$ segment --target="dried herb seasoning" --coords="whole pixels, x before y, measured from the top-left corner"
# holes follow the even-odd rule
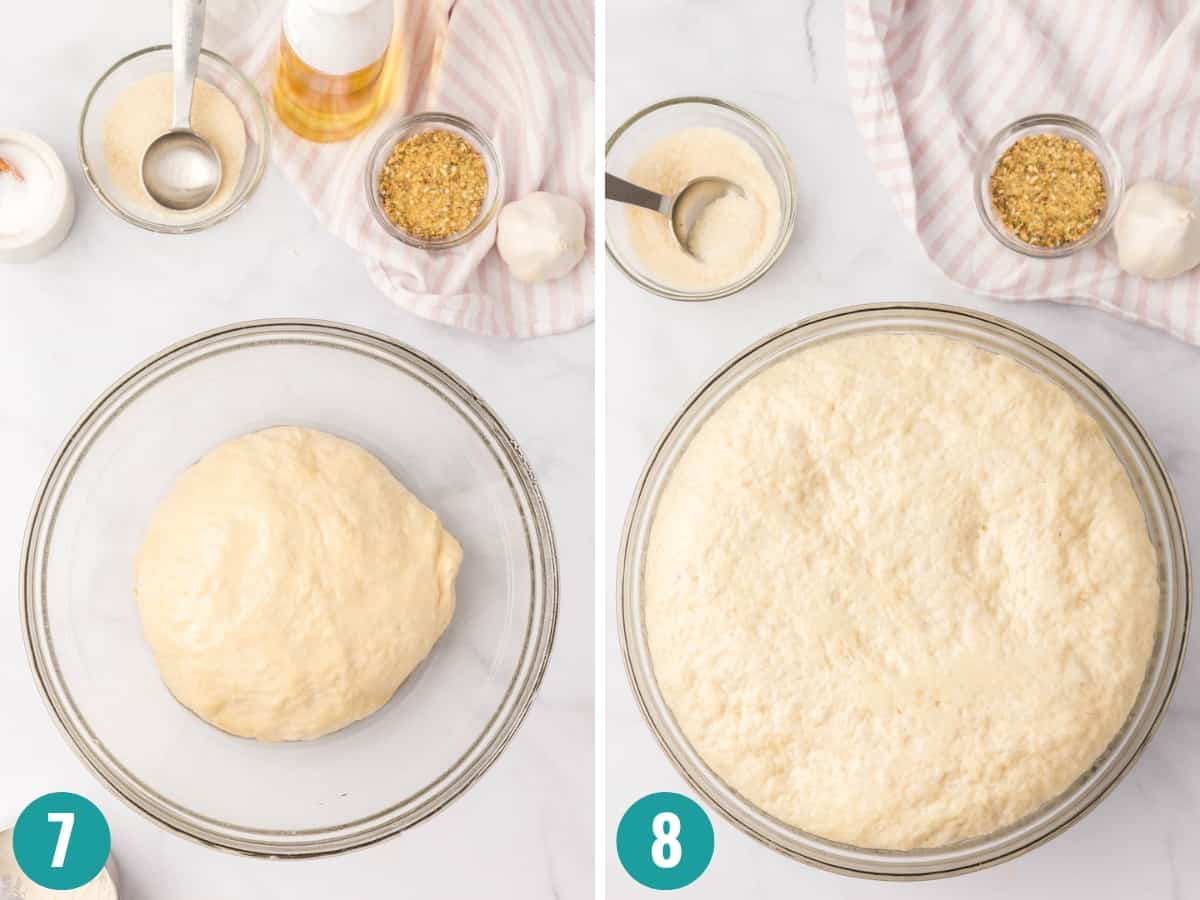
[[[999,159],[991,175],[989,188],[993,207],[1004,226],[1020,240],[1037,247],[1055,248],[1080,239],[1096,226],[1108,201],[1103,171],[1095,155],[1077,140],[1050,133],[1026,136],[1013,143]]]
[[[442,240],[466,230],[476,218],[487,194],[488,176],[484,161],[478,150],[460,136],[444,130],[429,130],[398,142],[383,167],[379,188],[382,208],[390,221],[398,228],[422,240]]]

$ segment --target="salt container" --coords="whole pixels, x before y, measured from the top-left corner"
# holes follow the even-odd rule
[[[28,262],[44,257],[60,245],[71,229],[75,214],[75,200],[73,188],[60,158],[48,144],[35,136],[20,131],[0,130],[0,159],[6,163],[5,171],[0,171],[0,262]]]

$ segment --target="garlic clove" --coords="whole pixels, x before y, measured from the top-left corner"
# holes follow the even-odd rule
[[[1142,181],[1129,188],[1123,198],[1114,223],[1114,232],[1121,269],[1131,274],[1154,279],[1173,278],[1200,265],[1200,210],[1197,206],[1197,199],[1187,188],[1156,181]]]
[[[498,221],[497,249],[515,278],[528,283],[539,283],[561,278],[574,269],[586,252],[586,216],[581,205],[569,197],[543,192],[536,192],[504,206]]]

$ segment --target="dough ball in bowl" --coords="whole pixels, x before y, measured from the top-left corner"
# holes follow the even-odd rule
[[[443,528],[436,514],[399,483],[382,463],[356,444],[318,431],[281,426],[249,434],[218,446],[180,476],[153,516],[136,561],[136,595],[144,631],[166,685],[180,702],[216,727],[236,735],[274,741],[311,739],[333,732],[378,710],[429,652],[445,630],[454,612],[454,582],[463,554],[458,542]]]

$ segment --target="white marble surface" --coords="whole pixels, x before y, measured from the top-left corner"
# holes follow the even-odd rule
[[[844,67],[842,4],[821,0],[759,0],[751,5],[705,0],[646,3],[641,0],[609,0],[607,23],[607,131],[649,102],[681,94],[712,94],[744,105],[777,128],[793,156],[800,179],[800,217],[794,241],[772,273],[746,293],[711,304],[677,305],[640,292],[607,264],[607,528],[610,589],[616,541],[635,481],[654,441],[700,382],[742,347],[782,325],[832,307],[871,301],[914,299],[973,307],[1014,320],[1069,349],[1109,381],[1145,425],[1166,461],[1193,529],[1200,528],[1200,425],[1195,398],[1200,387],[1200,349],[1096,312],[1059,305],[992,302],[956,288],[928,263],[915,241],[903,228],[868,165],[848,109]],[[718,820],[714,862],[700,880],[680,894],[700,898],[942,898],[988,900],[1055,898],[1200,898],[1200,860],[1195,851],[1200,823],[1200,667],[1192,658],[1161,729],[1132,773],[1095,811],[1069,832],[1023,858],[981,873],[947,881],[900,885],[854,880],[817,871],[765,848]],[[606,702],[608,897],[647,897],[624,873],[611,850],[617,819],[632,800],[653,790],[688,790],[656,745],[634,706],[610,628],[607,647]]]
[[[0,601],[0,822],[11,822],[26,802],[50,790],[74,790],[98,802],[111,822],[127,900],[171,900],[412,897],[429,898],[495,897],[528,900],[590,896],[592,880],[592,588],[593,330],[525,343],[485,340],[419,320],[395,308],[373,288],[356,256],[326,233],[273,170],[248,208],[210,233],[184,239],[143,234],[113,217],[92,197],[79,172],[73,143],[79,109],[92,82],[117,56],[167,37],[168,5],[160,0],[110,0],[84,4],[6,3],[0,21],[0,126],[38,133],[60,152],[72,173],[80,205],[76,229],[58,253],[37,264],[0,267],[0,382],[5,386],[0,422],[0,571],[8,573]],[[268,315],[330,318],[387,332],[434,356],[478,390],[523,444],[547,497],[558,538],[563,579],[558,645],[540,694],[512,744],[480,782],[442,813],[395,840],[335,859],[306,862],[255,861],[213,851],[164,832],[124,806],[88,773],[54,728],[33,685],[18,629],[16,570],[26,515],[50,456],[83,409],[122,372],[169,343],[205,328]]]

